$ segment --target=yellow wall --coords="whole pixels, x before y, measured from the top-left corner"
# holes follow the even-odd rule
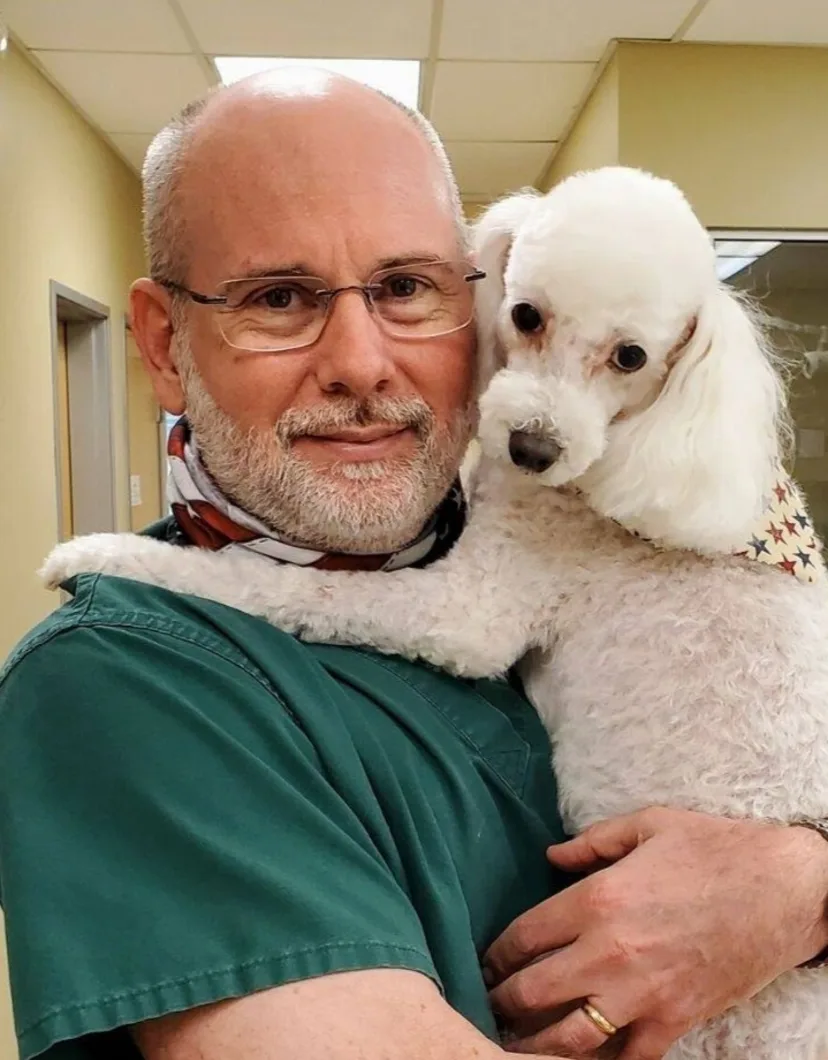
[[[108,306],[111,314],[114,437],[119,527],[128,527],[129,514],[124,409],[124,375],[123,318],[129,281],[142,273],[139,182],[132,172],[14,47],[0,56],[0,455],[0,659],[24,632],[57,603],[54,595],[38,589],[34,572],[57,538],[57,508],[49,283],[53,279]],[[0,936],[0,1060],[16,1057],[7,987],[3,940]]]
[[[486,208],[488,204],[483,202],[463,202],[463,208],[466,219],[470,223],[475,221]]]
[[[712,227],[811,228],[828,227],[828,198],[825,175],[828,170],[828,49],[739,46],[621,44],[618,53],[620,72],[620,155],[622,162],[647,168],[676,181],[683,188],[706,224]]]
[[[547,190],[566,176],[579,171],[618,163],[619,155],[619,69],[616,54],[607,65],[571,131],[555,155],[550,168],[541,181],[541,190]]]
[[[644,168],[674,180],[684,189],[706,226],[729,228],[828,228],[828,119],[828,49],[681,44],[620,43],[594,93],[556,156],[544,189],[576,170],[615,162]]]
[[[34,572],[57,538],[57,515],[49,281],[57,281],[110,307],[111,323],[114,435],[119,526],[128,527],[128,481],[125,450],[123,318],[129,281],[142,273],[139,180],[14,46],[0,57],[0,454],[0,599],[0,656],[55,604],[55,597],[36,587]]]

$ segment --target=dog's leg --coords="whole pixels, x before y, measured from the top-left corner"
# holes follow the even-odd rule
[[[538,595],[538,578],[529,575],[512,543],[475,532],[473,524],[447,558],[425,570],[402,570],[394,573],[332,572],[293,567],[259,567],[255,592],[259,613],[270,622],[309,641],[368,646],[385,653],[420,659],[459,675],[469,677],[493,676],[507,671],[530,647],[547,643],[540,621],[539,599],[544,599],[543,613],[549,616],[550,595]]]
[[[529,563],[521,547],[496,530],[497,519],[473,520],[455,548],[444,560],[425,570],[402,570],[394,573],[328,572],[277,563],[239,548],[232,553],[213,553],[198,549],[182,549],[129,535],[97,535],[58,547],[47,562],[43,575],[52,586],[74,575],[92,571],[144,581],[177,592],[202,596],[264,618],[276,626],[310,641],[369,646],[381,652],[421,659],[462,676],[477,677],[503,673],[532,646],[544,645],[553,605],[552,592],[540,587],[545,571]]]

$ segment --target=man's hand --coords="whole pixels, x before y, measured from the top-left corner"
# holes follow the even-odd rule
[[[817,955],[828,943],[828,843],[809,829],[723,819],[681,810],[653,809],[594,825],[575,840],[549,849],[548,858],[561,869],[594,873],[521,916],[493,944],[484,960],[493,984],[492,1005],[514,1027],[538,1025],[538,1017],[572,1001],[588,1000],[618,1028],[627,1028],[622,1060],[659,1060],[674,1041],[691,1028],[754,995],[776,977]],[[517,1052],[591,1054],[608,1039],[579,1008],[545,1029],[518,1040],[508,1047]]]

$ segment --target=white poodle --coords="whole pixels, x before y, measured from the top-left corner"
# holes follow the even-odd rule
[[[477,228],[478,263],[490,274],[478,309],[490,381],[481,401],[481,461],[469,527],[448,557],[425,571],[345,574],[278,565],[238,547],[216,554],[126,536],[81,540],[62,547],[48,561],[45,575],[52,584],[81,571],[105,571],[220,600],[310,639],[358,644],[425,660],[464,676],[496,675],[523,659],[527,690],[551,733],[565,822],[573,833],[598,820],[656,804],[773,820],[828,816],[828,592],[824,578],[810,584],[752,558],[768,551],[756,533],[770,499],[795,488],[780,478],[785,396],[749,313],[718,282],[710,239],[675,186],[634,170],[608,169],[574,176],[545,196],[518,195],[493,206]],[[689,1033],[668,1054],[672,1060],[817,1060],[828,1056],[828,973],[802,969],[789,974],[713,1023]],[[778,566],[821,572],[821,559],[801,546]]]

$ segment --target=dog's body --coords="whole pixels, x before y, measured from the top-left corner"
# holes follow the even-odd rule
[[[747,317],[716,285],[711,262],[674,193],[640,175],[582,184],[550,207],[545,234],[537,213],[543,200],[526,198],[494,208],[480,248],[485,267],[505,277],[481,323],[493,359],[507,362],[482,399],[482,461],[468,529],[448,557],[427,570],[353,575],[278,566],[239,547],[224,554],[177,550],[147,539],[104,537],[71,543],[54,554],[45,571],[51,584],[80,571],[99,570],[221,600],[311,639],[363,645],[422,659],[467,676],[497,675],[522,658],[527,689],[551,734],[565,822],[575,832],[598,820],[657,804],[775,820],[828,816],[828,589],[824,580],[812,585],[734,554],[749,537],[778,469],[779,386]],[[819,1060],[828,1055],[828,973],[802,970],[783,977],[753,1000],[683,1038],[670,1052],[670,1060]],[[634,199],[631,210],[651,208],[677,223],[664,245],[680,244],[673,261],[650,268],[644,258],[625,289],[621,272],[624,232],[619,233],[614,278],[611,247],[606,282],[569,276],[565,260],[550,280],[543,246],[584,230],[583,210],[607,182]],[[542,310],[543,328],[516,335],[502,309],[559,297],[558,308]],[[646,372],[612,367],[610,360],[637,342],[650,353]],[[532,436],[534,474],[515,471],[514,436]],[[691,277],[672,300],[662,291],[659,270],[673,266]],[[602,249],[586,240],[575,246],[584,261]],[[608,213],[622,229],[628,217],[615,201]]]
[[[573,833],[598,820],[658,803],[728,815],[786,820],[798,815],[821,816],[828,801],[828,592],[825,582],[814,587],[749,560],[660,551],[591,511],[581,500],[492,469],[484,471],[470,526],[450,556],[428,569],[365,577],[278,566],[242,548],[229,555],[179,549],[148,539],[105,536],[63,546],[47,572],[52,580],[82,570],[98,570],[208,597],[263,617],[308,639],[371,645],[381,651],[422,658],[466,676],[497,674],[530,650],[524,665],[527,690],[553,737],[555,765],[566,825]],[[822,1060],[828,1053],[828,974],[822,969],[791,973],[715,1023],[692,1032],[669,1052],[670,1060]]]

